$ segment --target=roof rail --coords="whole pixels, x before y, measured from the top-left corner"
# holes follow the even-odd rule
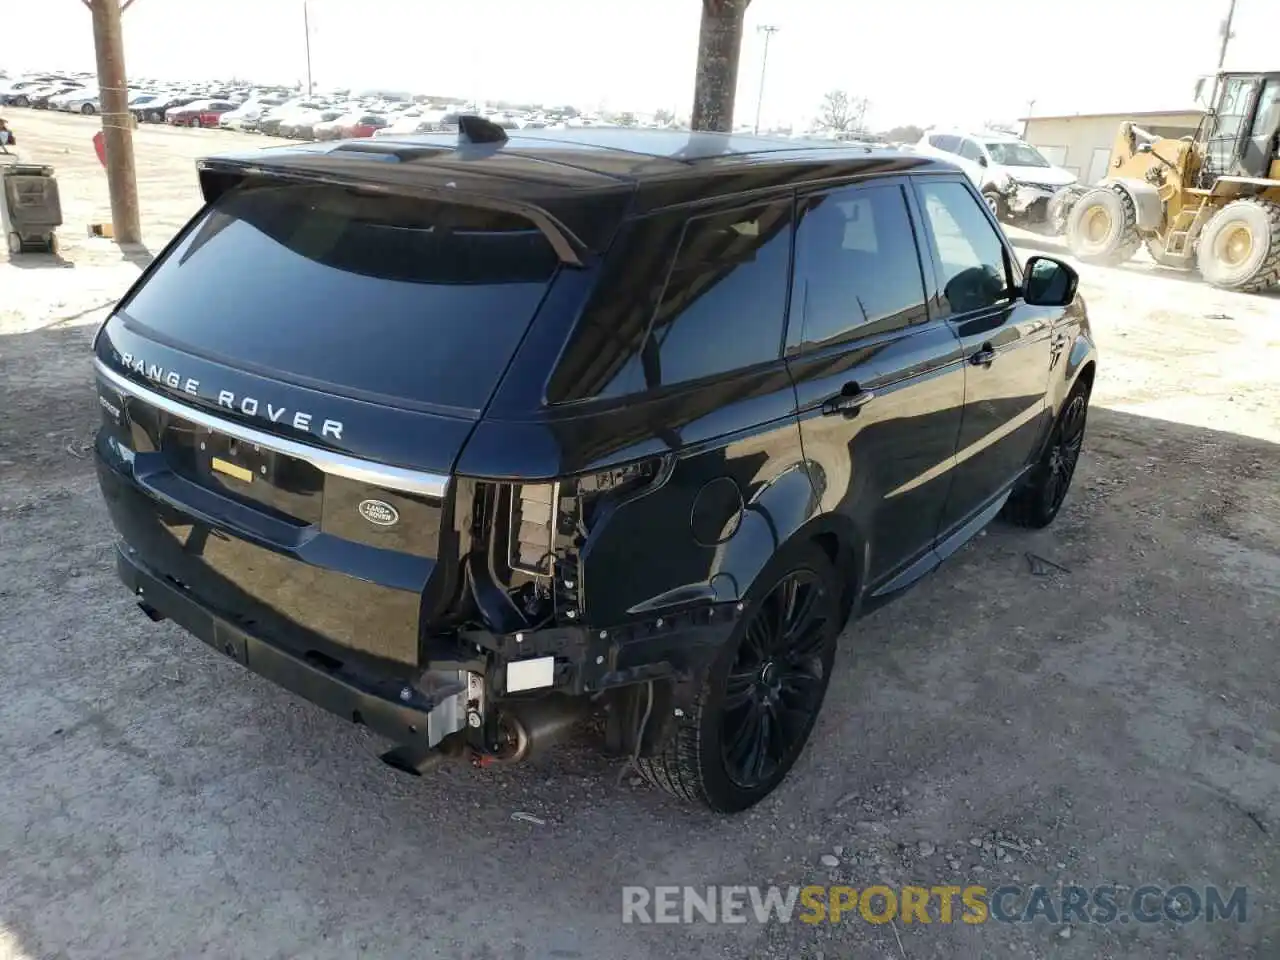
[[[475,144],[498,144],[506,142],[508,138],[506,131],[499,125],[481,116],[461,113],[458,117],[459,135],[459,141]]]

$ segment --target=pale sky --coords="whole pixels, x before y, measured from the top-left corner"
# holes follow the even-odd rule
[[[899,123],[972,125],[1024,116],[1033,98],[1035,114],[1171,109],[1190,107],[1194,79],[1216,66],[1219,24],[1228,0],[753,0],[748,12],[737,105],[738,122],[754,121],[761,72],[761,23],[780,27],[770,43],[763,123],[802,121],[815,112],[824,92],[839,87],[871,100],[868,123],[879,130]],[[313,74],[319,86],[377,86],[444,95],[650,111],[662,107],[689,114],[700,5],[691,0],[310,0]],[[125,15],[126,59],[130,75],[182,79],[244,78],[289,83],[305,77],[303,0],[138,0]],[[0,0],[0,65],[12,71],[38,67],[91,69],[94,62],[89,12],[79,0]],[[1228,69],[1280,68],[1274,45],[1280,34],[1280,0],[1239,0]]]

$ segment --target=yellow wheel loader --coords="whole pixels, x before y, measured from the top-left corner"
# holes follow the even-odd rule
[[[1225,73],[1217,76],[1215,103],[1204,117],[1195,136],[1178,140],[1158,137],[1127,121],[1122,124],[1112,151],[1107,179],[1092,186],[1073,185],[1056,194],[1050,206],[1050,217],[1079,260],[1110,265],[1126,262],[1144,243],[1157,264],[1198,271],[1214,287],[1259,292],[1280,282],[1280,73]]]

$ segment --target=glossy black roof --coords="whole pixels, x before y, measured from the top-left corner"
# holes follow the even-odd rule
[[[428,134],[289,145],[211,158],[198,163],[207,200],[226,188],[218,174],[284,176],[354,185],[375,185],[463,203],[496,207],[531,217],[542,228],[578,249],[602,250],[622,218],[672,206],[711,202],[723,197],[879,173],[957,171],[950,163],[908,150],[855,143],[795,140],[736,134],[619,128],[510,131],[504,143],[461,142],[456,134]]]

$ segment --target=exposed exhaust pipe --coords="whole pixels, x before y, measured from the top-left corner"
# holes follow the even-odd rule
[[[586,715],[588,703],[583,699],[552,695],[540,699],[514,702],[503,707],[499,720],[503,738],[503,745],[496,758],[499,762],[510,763],[519,762],[565,738]]]

